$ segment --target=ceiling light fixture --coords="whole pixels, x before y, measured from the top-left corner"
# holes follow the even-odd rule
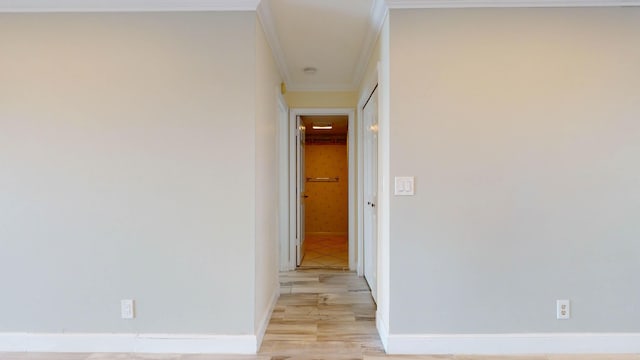
[[[315,130],[331,130],[333,128],[332,125],[314,125],[311,127]]]
[[[316,74],[317,70],[317,68],[313,67],[305,67],[303,70],[304,73],[308,75],[312,75]]]

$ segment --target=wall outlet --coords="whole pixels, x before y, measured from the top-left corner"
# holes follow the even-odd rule
[[[135,304],[134,300],[130,299],[124,299],[122,300],[121,301],[121,318],[124,319],[133,319],[135,316]]]
[[[570,306],[570,300],[557,300],[557,319],[560,320],[566,320],[570,319],[570,313],[571,315]]]

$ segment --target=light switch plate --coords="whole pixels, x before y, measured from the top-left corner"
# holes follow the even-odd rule
[[[414,177],[412,176],[410,177],[395,177],[395,189],[394,194],[398,196],[413,196],[415,188],[414,183]]]

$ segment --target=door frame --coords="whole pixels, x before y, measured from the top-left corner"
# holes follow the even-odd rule
[[[357,219],[358,249],[364,249],[364,209],[363,199],[365,198],[364,189],[364,147],[365,135],[364,112],[364,108],[373,92],[379,87],[378,75],[379,67],[378,63],[378,69],[372,77],[368,79],[367,84],[363,86],[363,90],[360,94],[357,110],[358,122],[358,161],[358,197],[357,210],[359,215]],[[358,254],[357,265],[356,269],[358,276],[364,276],[364,254],[361,250]],[[378,108],[380,106],[378,97]],[[378,182],[381,180],[379,175]],[[379,115],[380,109],[377,110]]]
[[[289,108],[281,92],[280,87],[278,87],[277,94],[277,103],[278,119],[277,130],[278,152],[278,219],[279,257],[280,271],[285,271],[289,268],[283,265],[289,262],[290,257],[288,240],[290,229],[289,218],[288,214],[289,208],[289,189],[290,185],[289,180],[289,150],[288,146],[289,136]]]
[[[295,250],[296,266],[300,266],[304,257],[306,245],[306,200],[307,196],[305,192],[306,186],[306,129],[303,123],[301,116],[295,116],[294,137],[295,144],[294,148],[295,154],[295,182],[296,226],[296,236]]]
[[[361,216],[358,217],[358,224],[360,232],[359,241],[359,246],[362,250],[359,254],[359,263],[362,269],[362,275],[366,279],[375,302],[377,298],[378,239],[378,215],[379,203],[378,199],[379,195],[378,178],[378,146],[377,133],[374,147],[369,144],[370,139],[369,120],[365,116],[365,110],[369,104],[375,104],[375,122],[377,127],[378,121],[378,100],[377,83],[375,83],[370,94],[363,99],[362,106],[359,106],[360,126],[360,140],[359,155],[360,173],[362,174],[358,179],[362,179],[360,200],[358,204]],[[375,166],[375,182],[371,184],[367,178],[371,175],[367,169],[368,165]],[[367,231],[373,231],[371,248],[367,246]],[[369,199],[368,205],[374,202],[373,209],[363,203]],[[367,254],[368,249],[374,255],[372,256]],[[372,270],[372,273],[367,273],[367,269]],[[374,223],[366,223],[368,219]],[[372,154],[376,154],[374,158]],[[373,194],[373,198],[369,197]]]
[[[289,227],[288,236],[280,236],[280,267],[281,271],[291,271],[296,269],[296,216],[297,212],[296,189],[296,131],[296,116],[311,116],[315,115],[332,116],[348,116],[348,134],[347,138],[348,158],[348,230],[349,270],[354,271],[359,267],[356,236],[357,222],[356,216],[357,202],[357,194],[356,137],[355,110],[351,108],[290,108],[288,123],[280,127],[282,135],[285,127],[289,136],[285,138],[281,137],[279,146],[281,151],[285,148],[288,154],[288,176],[283,176],[281,181],[286,181],[288,185],[288,214],[282,214],[282,219],[288,219]]]

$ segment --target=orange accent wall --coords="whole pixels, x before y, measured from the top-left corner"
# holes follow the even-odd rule
[[[313,145],[307,144],[305,148],[306,177],[339,177],[339,182],[306,182],[305,194],[309,196],[306,200],[306,209],[305,224],[307,233],[327,232],[336,233],[348,233],[348,157],[346,145]]]

